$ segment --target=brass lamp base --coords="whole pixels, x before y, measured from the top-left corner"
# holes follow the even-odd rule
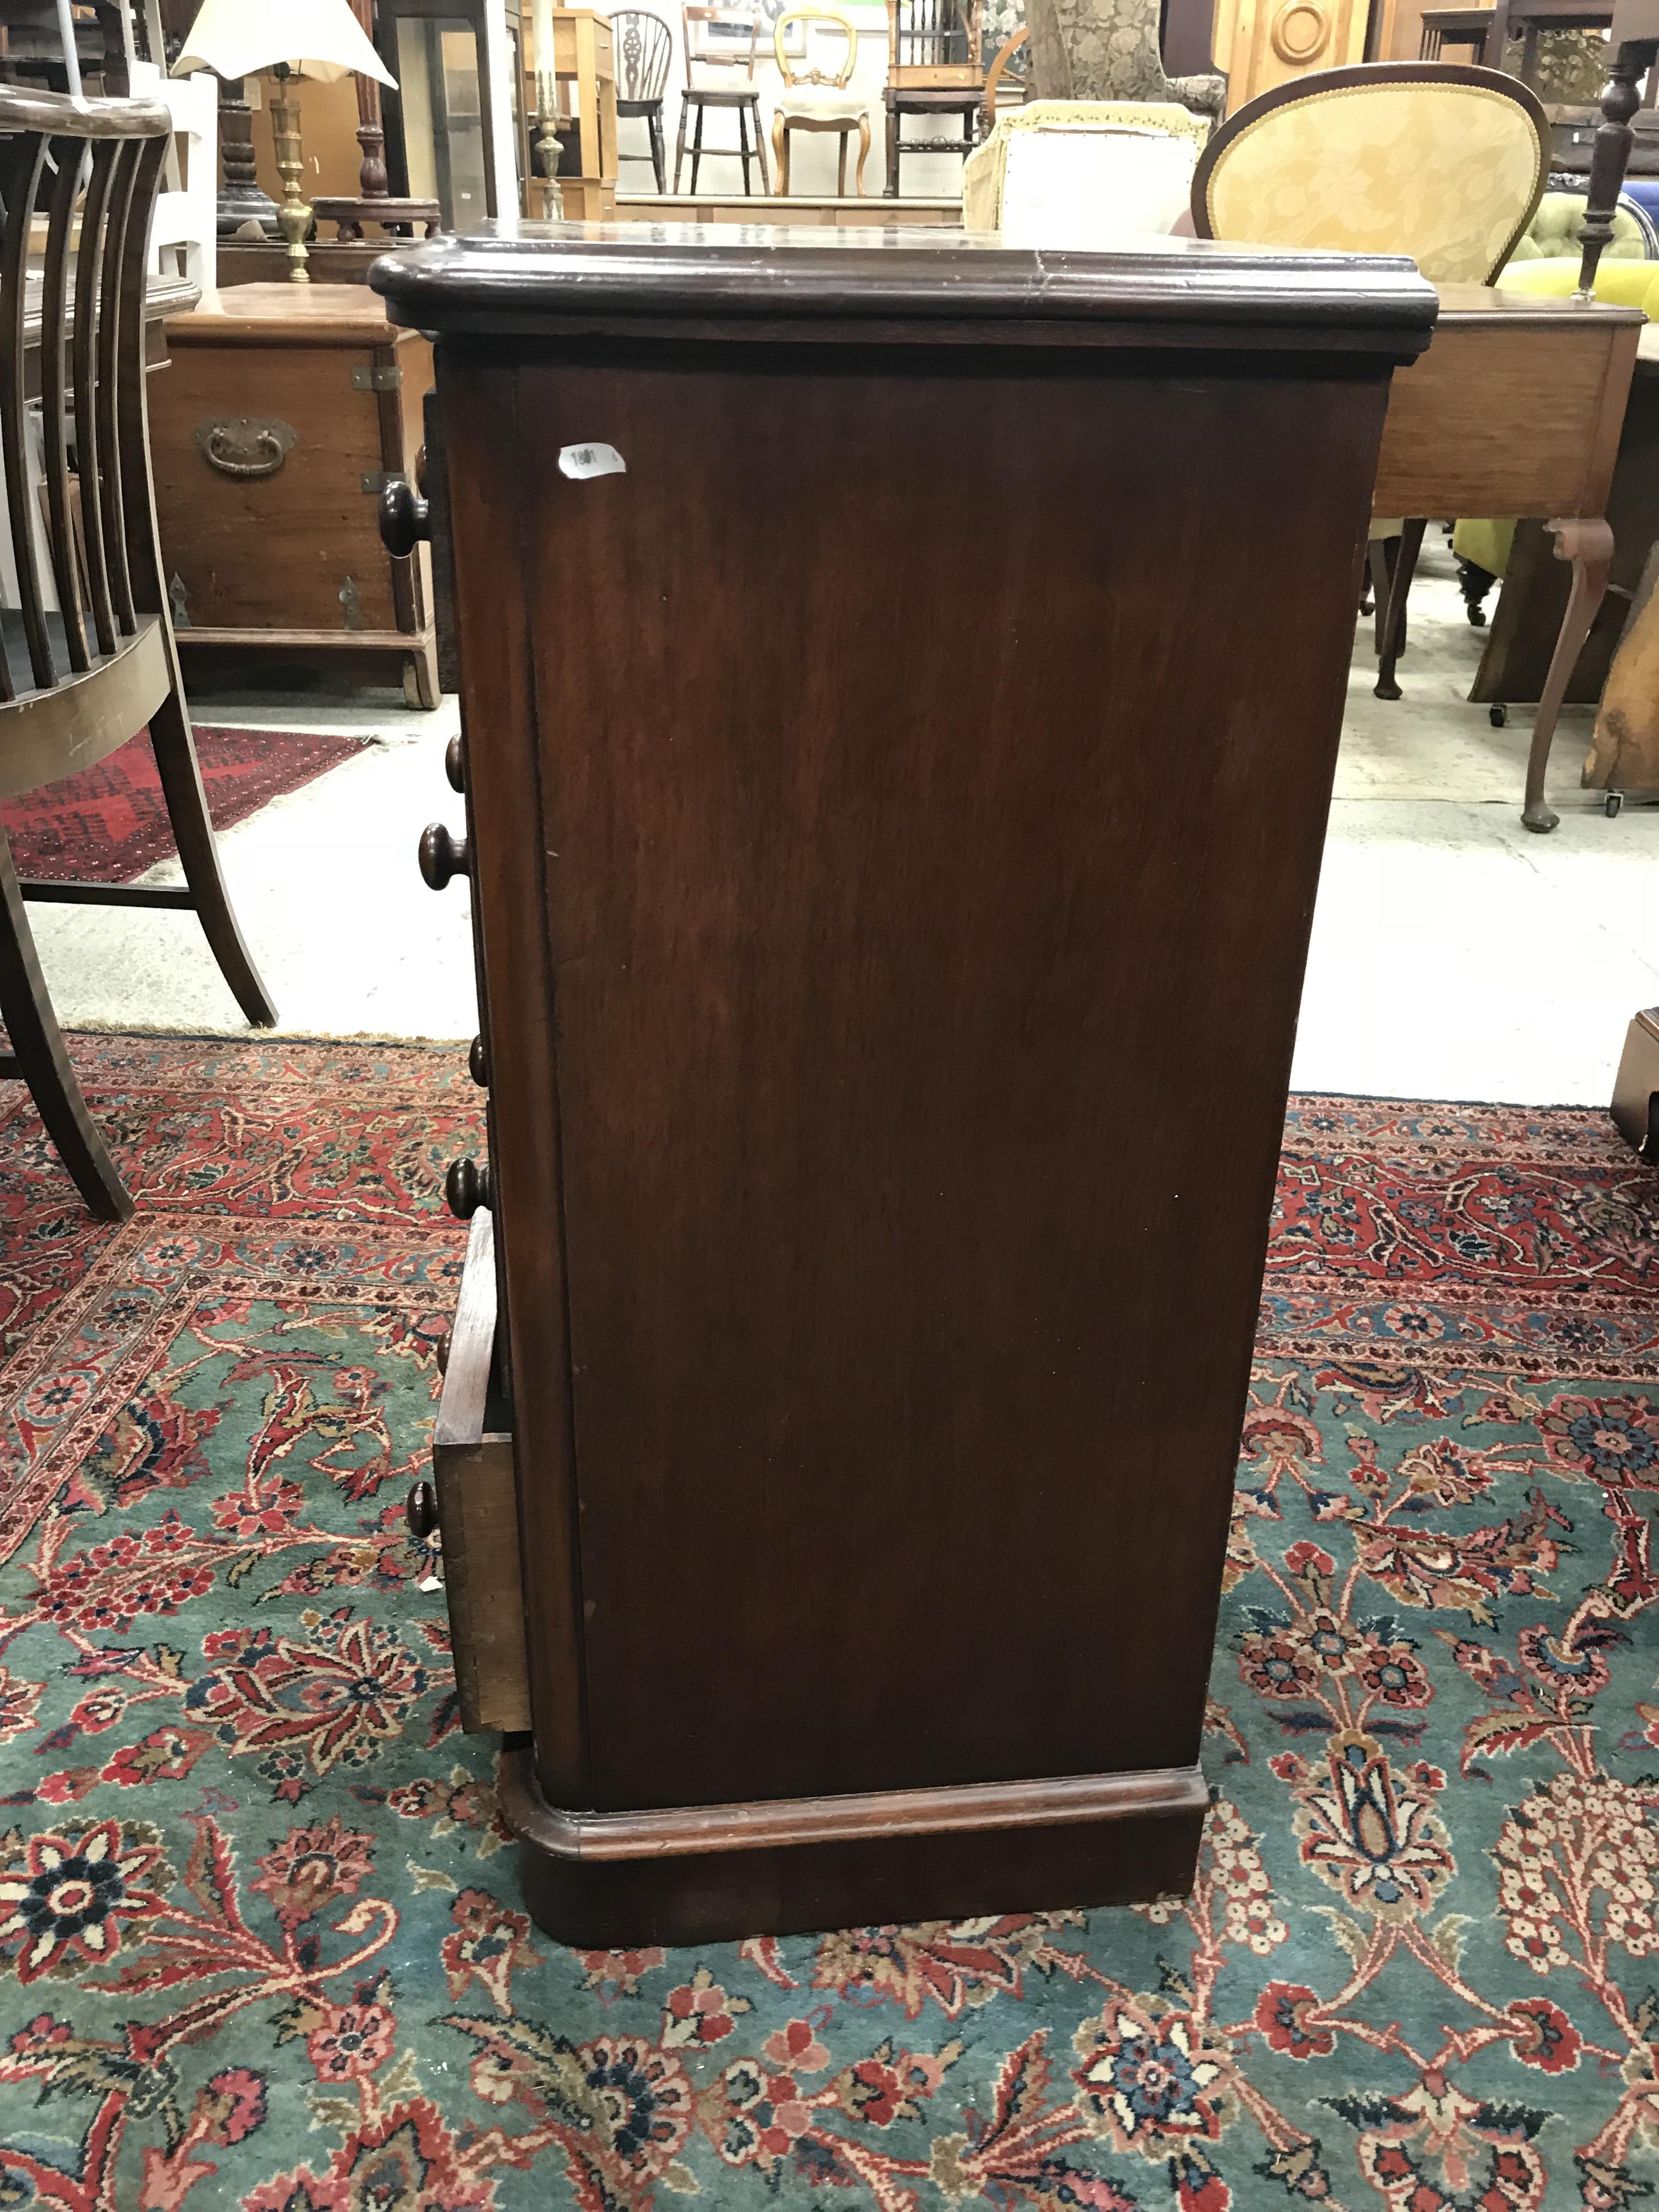
[[[310,283],[305,239],[312,226],[313,211],[302,195],[301,183],[303,172],[297,81],[284,65],[275,72],[277,89],[270,105],[276,169],[283,182],[283,198],[276,210],[276,222],[285,241],[289,281],[298,283]]]

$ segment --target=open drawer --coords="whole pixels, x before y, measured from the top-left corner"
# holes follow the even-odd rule
[[[433,1458],[447,1595],[463,1728],[472,1732],[528,1730],[531,1722],[513,1443],[507,1411],[494,1387],[497,1300],[492,1212],[482,1207],[474,1213],[434,1437]]]

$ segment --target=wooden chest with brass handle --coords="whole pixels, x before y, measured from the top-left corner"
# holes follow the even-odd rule
[[[378,532],[379,501],[388,484],[411,481],[418,470],[423,398],[432,385],[432,348],[419,334],[393,327],[367,286],[237,285],[166,325],[170,365],[150,386],[151,436],[162,549],[185,675],[206,656],[305,663],[373,680],[402,679],[410,703],[435,708],[438,696],[429,556],[422,546],[401,560],[387,554]]]

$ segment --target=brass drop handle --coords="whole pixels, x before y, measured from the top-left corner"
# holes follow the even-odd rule
[[[481,1207],[492,1207],[492,1184],[489,1163],[481,1164],[470,1157],[453,1161],[445,1177],[445,1199],[452,1215],[466,1221]]]
[[[199,447],[210,465],[231,478],[244,480],[270,477],[283,468],[288,448],[279,433],[273,427],[247,427],[241,447],[246,453],[250,446],[258,458],[237,459],[234,449],[235,442],[230,425],[221,422],[211,425]]]
[[[407,557],[413,553],[417,544],[430,539],[430,502],[421,497],[406,480],[396,479],[386,485],[380,495],[380,529],[384,548],[395,557]]]
[[[433,823],[423,830],[418,846],[418,865],[423,880],[430,890],[443,890],[456,874],[467,872],[471,854],[465,836],[456,838],[443,823]]]

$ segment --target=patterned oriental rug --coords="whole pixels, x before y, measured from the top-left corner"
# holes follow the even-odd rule
[[[89,1230],[21,1103],[0,1124],[0,2204],[119,2212],[404,2212],[791,2205],[1221,2211],[1309,2203],[1399,2212],[1618,2212],[1659,2183],[1659,1575],[1650,1549],[1659,1471],[1659,1188],[1595,1114],[1303,1099],[1291,1114],[1217,1660],[1206,1761],[1217,1802],[1193,1898],[1132,1911],[1054,1911],[664,1953],[573,1954],[525,1918],[492,1790],[492,1747],[457,1732],[441,1600],[402,1513],[422,1454],[462,1243],[434,1201],[441,1164],[476,1137],[479,1101],[453,1051],[80,1040],[85,1084],[141,1200],[125,1227]],[[1040,1602],[1035,1561],[1003,1595]]]
[[[176,851],[148,735],[143,732],[92,769],[0,805],[0,818],[21,874],[48,878],[128,882]],[[211,819],[219,831],[229,829],[276,797],[296,790],[361,751],[363,742],[353,737],[234,729],[198,725],[194,734]]]

